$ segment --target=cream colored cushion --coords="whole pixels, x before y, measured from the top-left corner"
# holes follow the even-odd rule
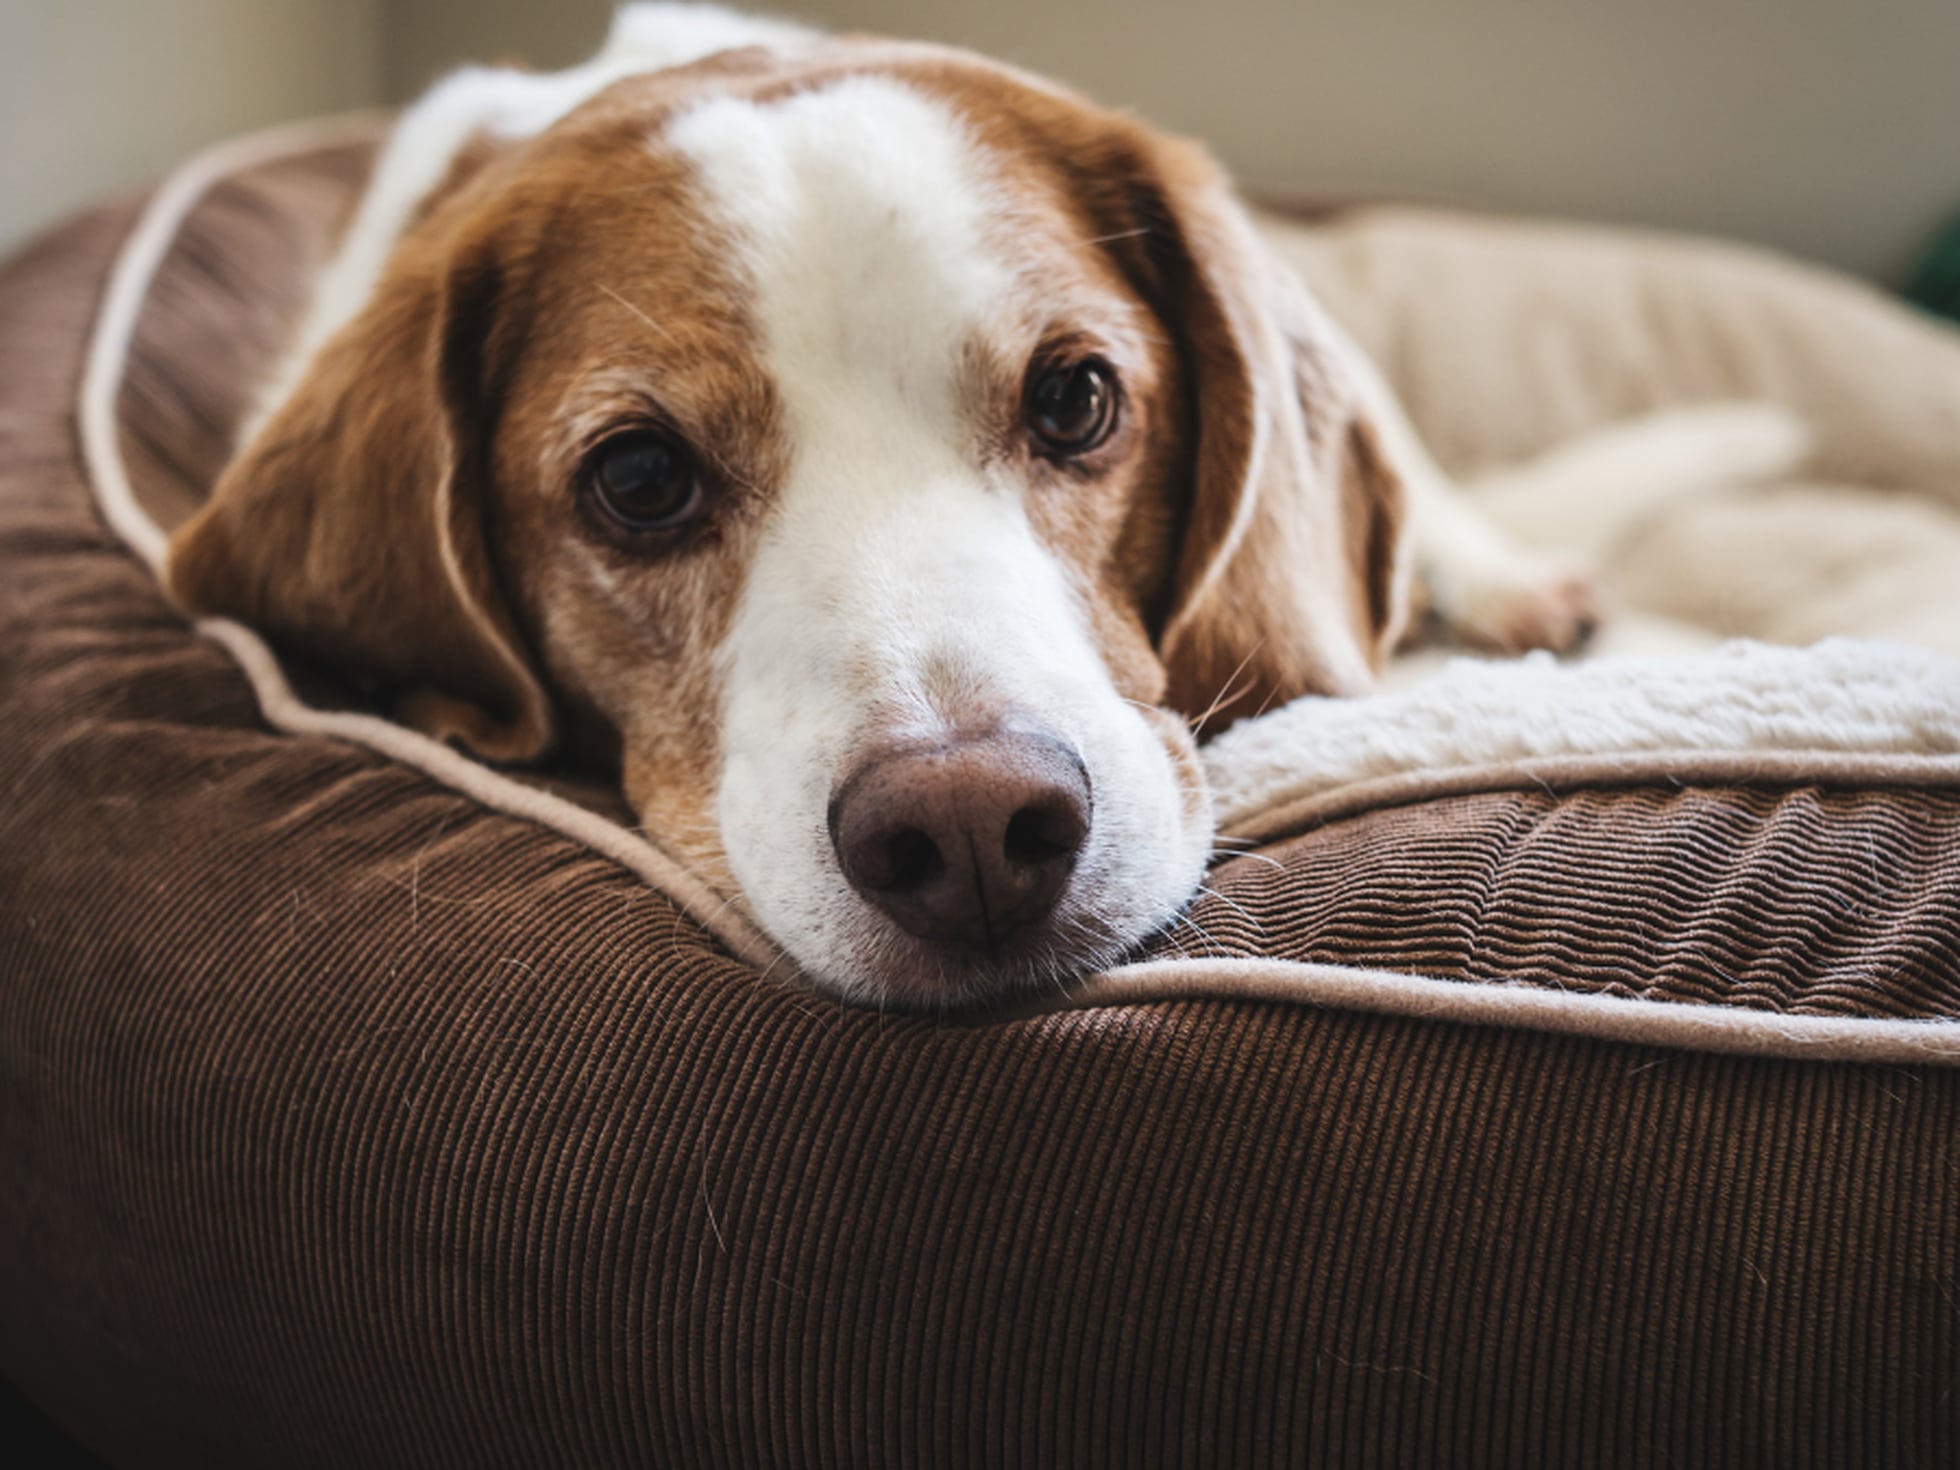
[[[1627,614],[1686,626],[1700,633],[1805,643],[1834,632],[1900,638],[1960,652],[1960,333],[1854,280],[1749,248],[1650,233],[1481,217],[1406,207],[1373,207],[1312,225],[1271,218],[1270,236],[1325,303],[1378,359],[1442,464],[1466,480],[1517,463],[1610,422],[1678,406],[1744,398],[1792,408],[1814,431],[1818,450],[1797,484],[1718,487],[1637,527],[1603,558],[1606,588]]]

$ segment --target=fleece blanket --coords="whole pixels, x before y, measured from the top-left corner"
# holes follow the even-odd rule
[[[1299,823],[1303,802],[1326,809],[1341,795],[1398,778],[1423,777],[1441,787],[1456,773],[1493,765],[1598,769],[1664,780],[1677,769],[1708,770],[1723,761],[1740,773],[1772,768],[1817,775],[1862,758],[1889,766],[1900,779],[1942,769],[1960,753],[1960,662],[1922,648],[1854,639],[1831,639],[1804,651],[1738,640],[1696,656],[1626,654],[1566,667],[1542,653],[1507,663],[1462,659],[1402,690],[1363,700],[1305,699],[1235,727],[1206,747],[1207,764],[1222,829],[1237,834],[1272,832]]]

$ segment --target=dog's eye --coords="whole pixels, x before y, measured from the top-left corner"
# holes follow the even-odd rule
[[[1030,384],[1025,412],[1029,428],[1042,451],[1055,456],[1077,456],[1093,450],[1108,438],[1115,425],[1118,393],[1115,371],[1101,358],[1091,357],[1075,363],[1052,365],[1035,376]]]
[[[670,529],[688,520],[701,508],[704,498],[695,461],[684,447],[662,432],[643,430],[618,435],[602,444],[591,462],[590,483],[593,497],[606,516],[625,530],[642,532]]]

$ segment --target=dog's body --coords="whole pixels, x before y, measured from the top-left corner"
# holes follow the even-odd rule
[[[173,541],[168,580],[186,608],[251,621],[289,648],[386,690],[408,721],[496,761],[532,761],[556,747],[615,764],[647,830],[743,899],[813,980],[861,1000],[959,1004],[1105,963],[1175,914],[1198,885],[1213,835],[1192,732],[1301,694],[1364,691],[1402,629],[1414,559],[1436,610],[1485,640],[1519,647],[1570,642],[1588,616],[1585,586],[1519,552],[1454,498],[1375,370],[1269,254],[1203,154],[1016,71],[944,48],[836,38],[705,8],[631,6],[594,63],[556,76],[478,70],[453,77],[404,117],[291,355],[209,507]]]

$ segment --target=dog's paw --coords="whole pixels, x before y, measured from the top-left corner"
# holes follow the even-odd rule
[[[1436,611],[1460,641],[1496,652],[1515,655],[1542,648],[1561,654],[1575,650],[1589,639],[1599,624],[1603,603],[1592,575],[1562,563],[1520,556],[1449,587],[1432,588]]]

